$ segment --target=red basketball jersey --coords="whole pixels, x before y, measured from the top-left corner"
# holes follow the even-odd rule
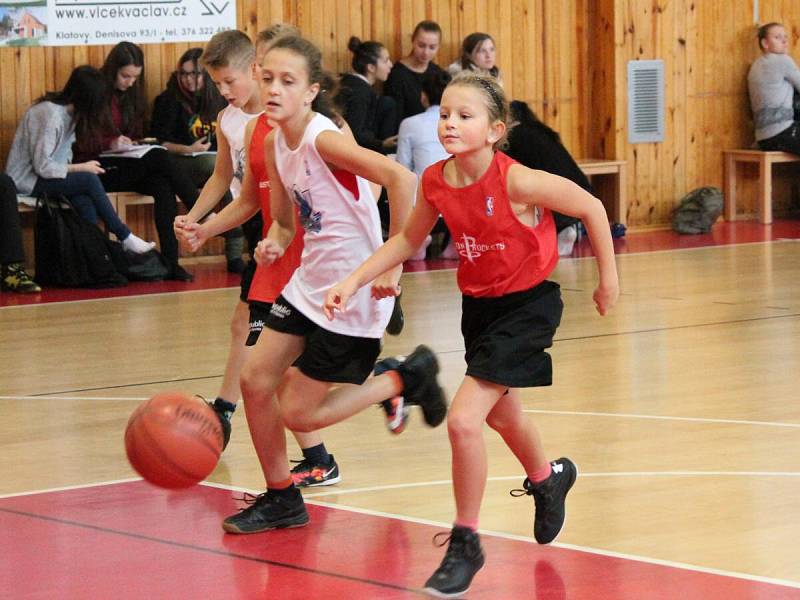
[[[538,223],[533,227],[523,224],[514,213],[507,195],[506,182],[508,168],[517,162],[501,152],[496,152],[488,169],[478,181],[461,188],[452,187],[444,180],[443,169],[448,159],[435,163],[426,169],[422,177],[424,198],[441,213],[452,235],[459,257],[457,276],[459,287],[464,294],[477,297],[495,297],[531,288],[546,279],[556,265],[558,258],[556,232],[553,216],[548,209],[537,209]]]
[[[278,296],[299,264],[303,248],[303,229],[298,224],[296,235],[282,257],[270,265],[257,267],[248,296],[248,300],[272,303]],[[266,115],[262,113],[257,119],[256,124],[248,151],[248,159],[250,168],[258,188],[258,195],[264,224],[262,232],[264,238],[267,234],[272,222],[270,210],[270,184],[267,172],[264,153],[264,142],[265,138],[272,128],[267,121]]]

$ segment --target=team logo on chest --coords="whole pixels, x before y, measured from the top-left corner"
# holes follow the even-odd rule
[[[318,211],[314,211],[312,207],[310,190],[306,190],[302,191],[295,187],[292,190],[293,201],[298,205],[299,209],[301,223],[305,231],[310,232],[317,233],[321,231],[321,213]]]
[[[488,196],[485,198],[486,214],[487,216],[492,217],[494,214],[494,201],[492,196]]]

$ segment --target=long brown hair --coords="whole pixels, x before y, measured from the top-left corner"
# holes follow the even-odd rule
[[[102,135],[111,125],[110,113],[107,98],[107,88],[105,79],[102,73],[97,69],[88,65],[84,65],[75,68],[72,72],[63,89],[59,91],[49,92],[37,99],[35,103],[50,102],[64,106],[73,105],[73,120],[75,124],[76,139],[79,144],[99,151],[102,144]]]
[[[121,133],[135,139],[142,137],[145,130],[146,107],[145,86],[144,56],[140,47],[131,42],[123,41],[113,47],[106,58],[101,70],[106,79],[110,99],[116,96],[122,116]],[[118,72],[122,68],[131,65],[142,68],[141,74],[130,88],[123,92],[116,90],[115,84]]]
[[[166,88],[183,107],[188,114],[197,114],[203,123],[210,123],[214,121],[217,115],[227,104],[220,94],[207,72],[201,65],[200,58],[203,53],[203,48],[191,48],[183,53],[177,63],[177,68],[168,80]],[[188,62],[195,63],[195,68],[200,71],[200,77],[203,83],[201,88],[194,92],[187,90],[182,83],[180,75],[183,65]]]

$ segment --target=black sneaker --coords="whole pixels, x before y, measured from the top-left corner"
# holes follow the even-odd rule
[[[576,465],[569,459],[563,457],[551,462],[552,472],[548,478],[539,484],[533,484],[527,477],[523,483],[524,489],[511,490],[510,495],[517,497],[524,495],[532,495],[535,503],[534,537],[539,544],[548,544],[556,538],[562,529],[566,519],[565,504],[566,496],[576,480],[578,472]]]
[[[222,428],[223,436],[223,445],[222,450],[224,451],[230,441],[232,426],[230,419],[230,411],[225,408],[217,399],[213,403],[207,401],[207,404],[212,408],[219,419]]]
[[[385,329],[388,334],[395,336],[400,334],[404,327],[404,315],[401,303],[402,291],[395,299],[394,307],[389,321]]]
[[[397,366],[395,370],[399,373],[403,382],[403,395],[406,403],[419,405],[422,409],[425,422],[432,427],[437,426],[443,422],[447,412],[447,405],[444,392],[437,382],[436,376],[439,370],[438,360],[432,350],[424,345],[419,345],[406,359]]]
[[[409,413],[409,407],[405,402],[403,396],[396,396],[379,403],[386,416],[386,425],[390,432],[394,434],[399,434],[403,432],[407,424]],[[391,357],[378,361],[374,368],[374,374],[379,375],[389,370],[396,369],[405,359],[404,355],[396,357]]]
[[[439,567],[427,581],[424,588],[426,592],[437,597],[448,598],[458,597],[467,592],[474,576],[483,567],[485,560],[478,534],[468,528],[455,526],[452,530],[448,538],[438,545],[443,546],[449,539],[449,544],[443,560]],[[436,542],[438,537],[446,534],[440,533],[433,537]]]
[[[300,527],[306,525],[309,519],[302,496],[299,490],[295,488],[292,493],[278,492],[271,490],[256,496],[245,494],[242,500],[251,506],[239,510],[240,512],[225,519],[221,525],[227,533],[246,534],[257,533],[274,529]]]
[[[296,487],[311,487],[332,485],[338,483],[341,479],[338,466],[332,454],[330,454],[330,464],[326,465],[318,464],[304,458],[295,467],[291,469],[291,477]]]

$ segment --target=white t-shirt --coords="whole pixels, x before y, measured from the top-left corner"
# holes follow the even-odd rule
[[[230,185],[231,193],[234,199],[240,195],[246,162],[245,131],[248,122],[252,119],[258,117],[261,113],[254,114],[246,113],[240,108],[229,104],[222,112],[219,122],[219,128],[225,137],[230,149],[231,159],[233,167],[233,178]]]
[[[304,227],[304,247],[300,265],[281,294],[305,316],[322,328],[345,335],[370,338],[381,338],[393,310],[394,298],[378,300],[372,299],[369,285],[363,287],[350,299],[345,313],[337,312],[334,321],[327,321],[322,308],[328,289],[350,274],[382,244],[380,220],[376,202],[366,181],[346,171],[337,170],[335,175],[319,154],[315,145],[316,137],[324,131],[341,132],[331,120],[320,114],[315,114],[296,149],[290,149],[281,130],[276,129],[275,142],[276,166],[282,182],[290,197],[299,208],[301,219],[298,225]]]

